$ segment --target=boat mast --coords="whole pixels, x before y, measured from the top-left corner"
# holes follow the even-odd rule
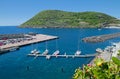
[[[45,43],[46,46],[46,50],[47,48],[47,40],[45,41],[46,45]],[[47,39],[47,35],[46,38]]]
[[[80,50],[79,47],[80,49],[79,43],[80,43],[78,38],[78,50]]]
[[[56,50],[58,50],[58,42],[56,38]]]
[[[58,39],[56,39],[56,50],[58,50]],[[57,28],[55,28],[56,36],[58,35],[57,32]]]
[[[46,50],[47,48],[47,40],[46,42]]]
[[[34,50],[33,45],[33,43],[31,43],[31,49]]]
[[[80,49],[79,50],[80,46],[79,47],[80,44],[80,40],[79,42],[80,33],[79,35],[80,31],[79,33],[80,30],[78,30],[78,49],[79,51]]]

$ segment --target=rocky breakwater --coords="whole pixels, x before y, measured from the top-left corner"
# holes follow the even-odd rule
[[[84,42],[88,42],[92,43],[103,42],[109,39],[114,39],[112,38],[120,37],[120,32],[116,33],[110,34],[108,34],[96,36],[86,37],[82,39]]]

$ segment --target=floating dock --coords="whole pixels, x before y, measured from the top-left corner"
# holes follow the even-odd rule
[[[85,57],[83,58],[89,57],[93,57],[97,55],[98,54],[92,54],[80,55],[46,55],[38,54],[36,55],[32,54],[28,54],[28,56],[37,57],[48,57],[46,56],[54,57],[58,57],[71,58],[82,58]]]
[[[103,42],[109,39],[114,39],[112,38],[120,37],[120,32],[116,33],[110,34],[108,34],[96,36],[87,37],[82,39],[84,42],[88,42],[92,43]]]

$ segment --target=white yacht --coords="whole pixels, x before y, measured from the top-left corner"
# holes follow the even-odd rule
[[[49,51],[48,50],[47,48],[43,53],[42,55],[47,55]]]
[[[76,55],[80,55],[81,53],[80,49],[79,51],[78,49],[75,54]]]
[[[60,52],[61,51],[57,50],[51,55],[58,55]]]
[[[40,51],[36,51],[35,54],[40,54]]]
[[[104,51],[100,48],[98,48],[97,47],[96,52],[101,53]]]
[[[37,49],[35,49],[31,51],[31,54],[35,54],[33,53],[37,52]]]
[[[39,53],[41,52],[36,49],[35,49],[31,51],[31,54],[34,55],[36,55],[34,56],[41,54]]]

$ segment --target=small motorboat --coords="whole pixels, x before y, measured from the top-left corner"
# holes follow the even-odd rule
[[[13,51],[14,51],[20,48],[18,47],[12,47],[8,50]]]

